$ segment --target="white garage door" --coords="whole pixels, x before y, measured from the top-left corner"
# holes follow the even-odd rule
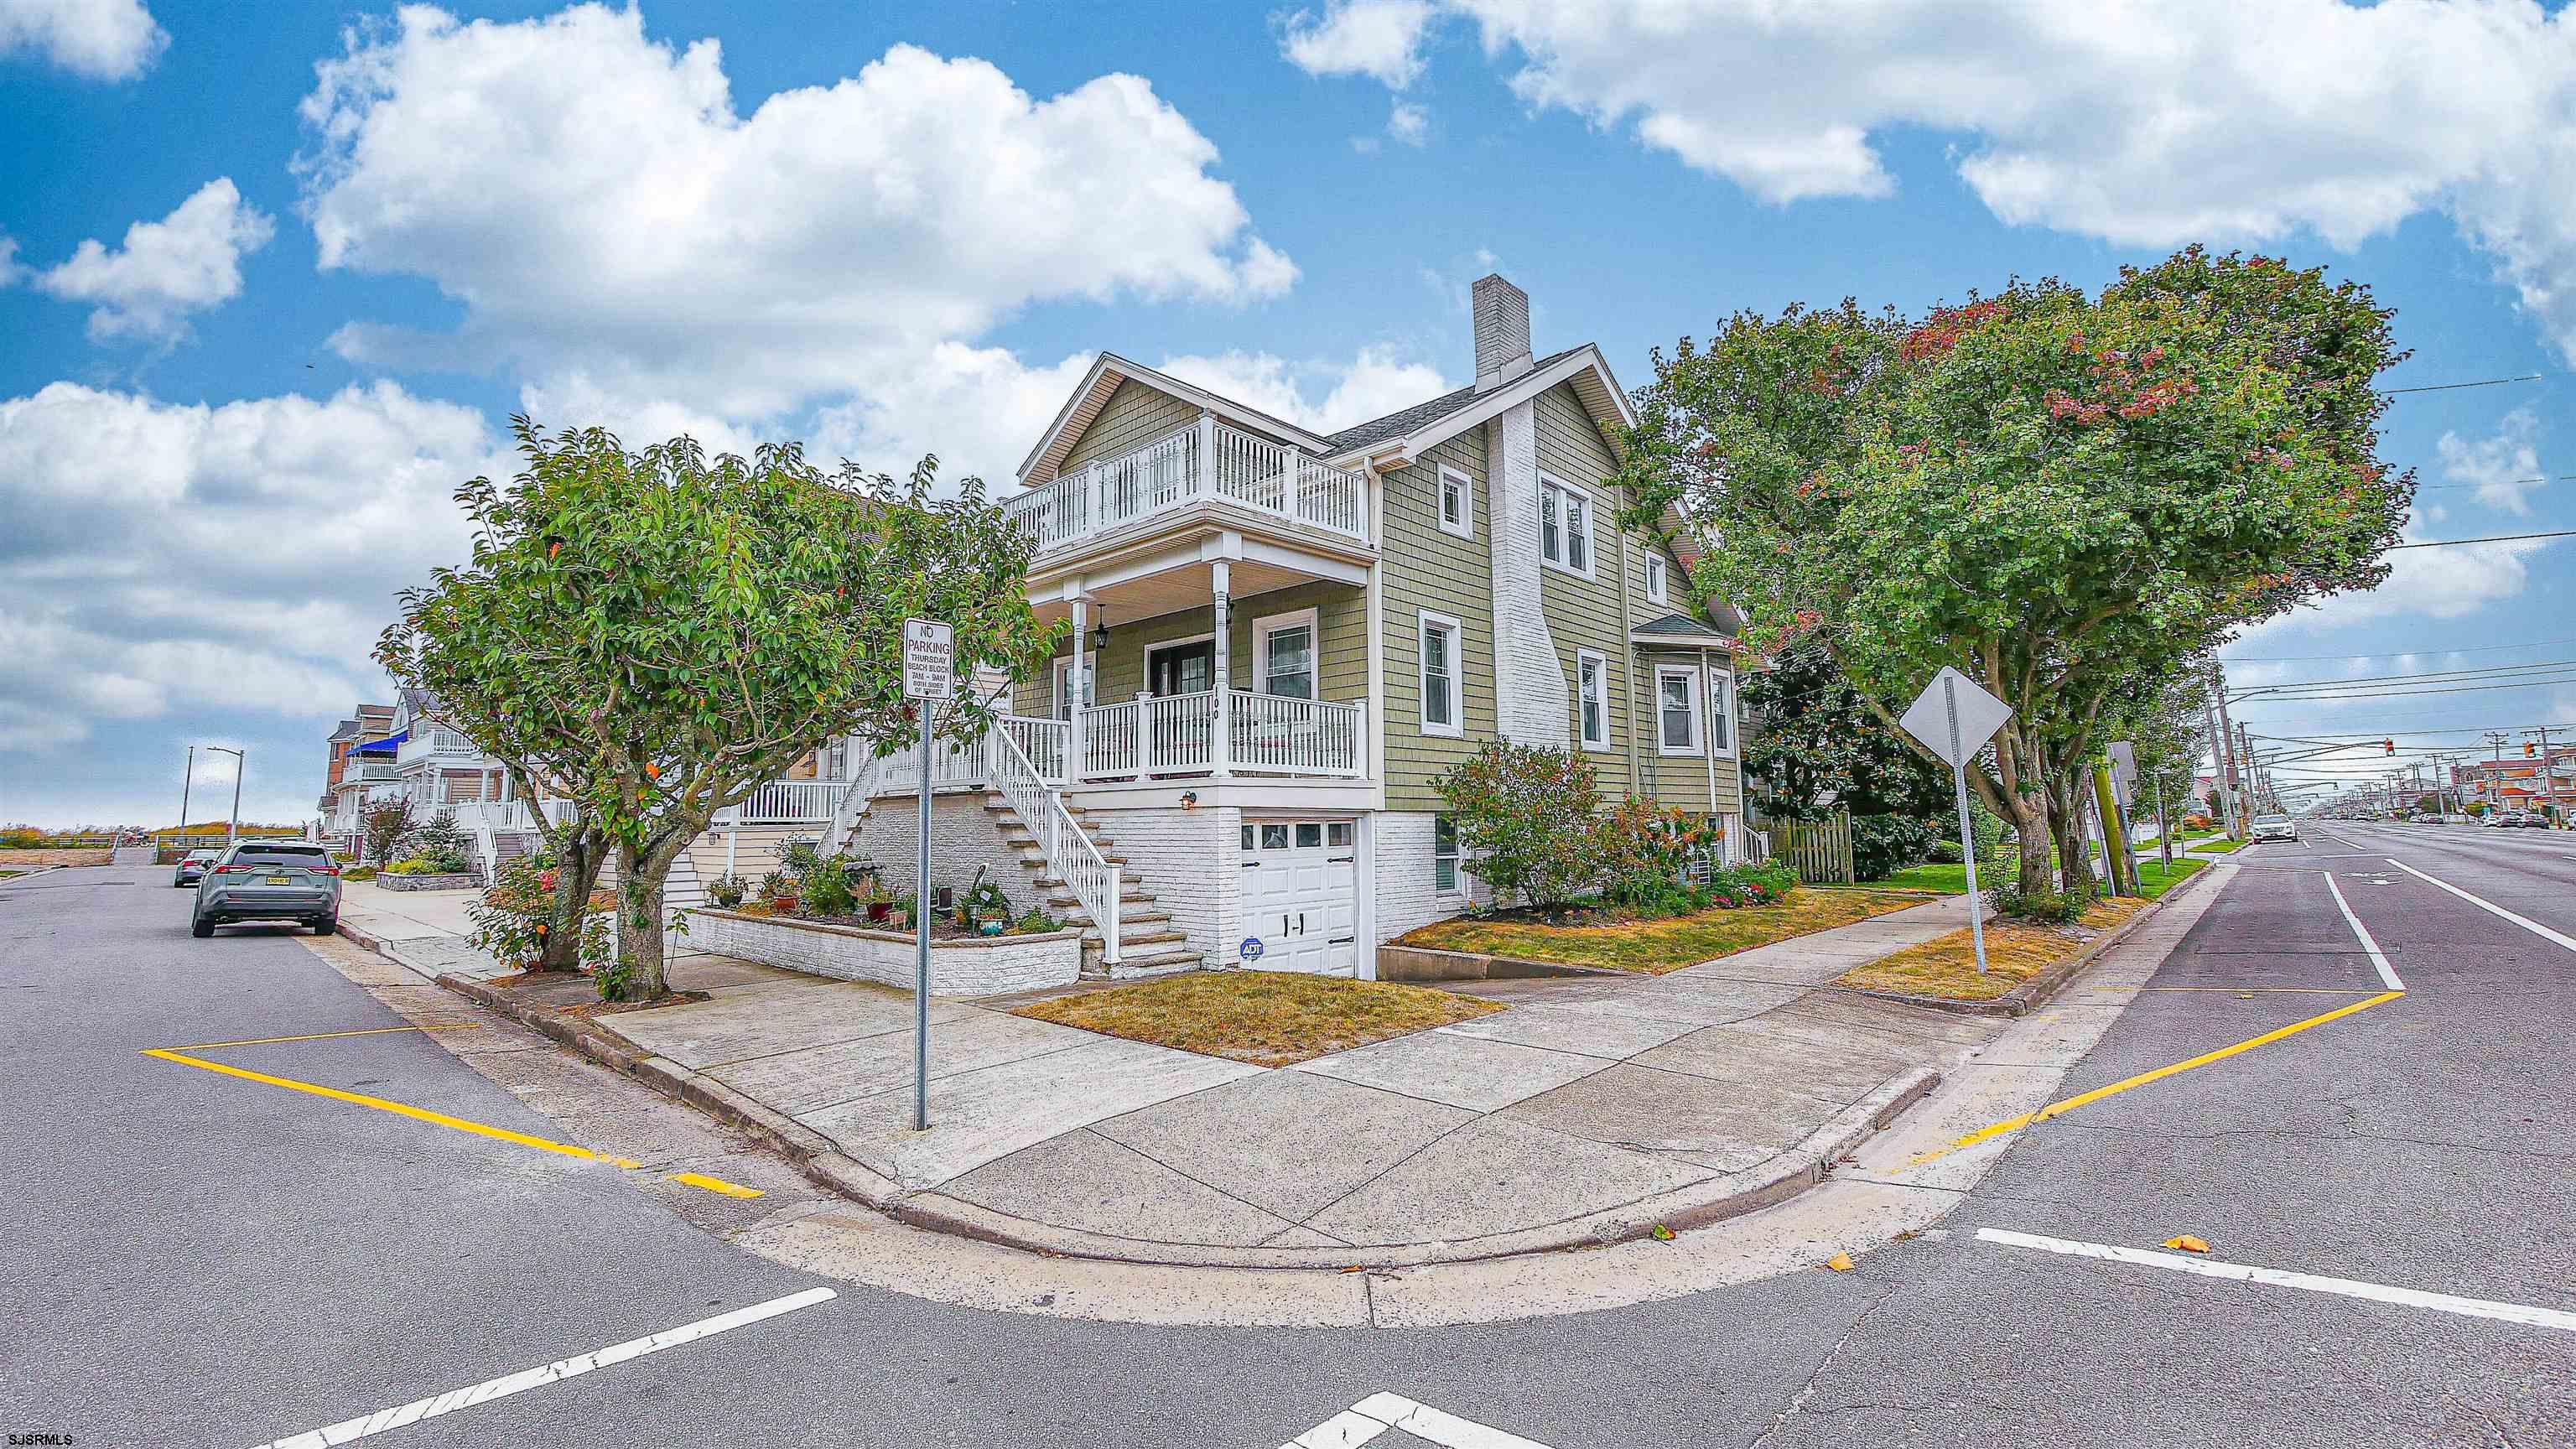
[[[1258,968],[1350,976],[1356,964],[1356,828],[1351,820],[1259,820],[1242,825],[1241,929],[1244,936],[1260,938],[1259,959],[1243,963]]]

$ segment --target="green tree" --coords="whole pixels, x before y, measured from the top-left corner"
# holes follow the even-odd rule
[[[638,1001],[665,993],[663,884],[676,857],[715,817],[830,739],[853,734],[888,754],[912,738],[914,714],[901,695],[901,621],[911,615],[953,626],[958,690],[935,714],[940,734],[963,742],[990,726],[993,710],[967,683],[980,668],[1020,678],[1050,655],[1058,631],[1037,621],[1022,588],[1031,545],[969,477],[955,500],[934,500],[935,460],[925,459],[904,485],[847,465],[827,476],[790,443],[711,459],[687,437],[632,454],[597,428],[546,435],[522,417],[513,421],[526,468],[505,488],[478,477],[456,494],[477,527],[472,562],[404,595],[404,618],[381,639],[378,656],[397,678],[438,690],[446,714],[480,742],[509,744],[547,794],[572,802],[615,854],[619,956],[602,981],[603,995]]]
[[[1978,793],[2017,829],[2023,894],[2046,893],[2055,863],[2081,885],[2080,777],[2118,703],[2149,692],[2240,627],[2332,590],[2374,585],[2412,497],[2412,475],[2394,476],[2376,457],[2379,398],[2369,380],[2400,356],[2366,289],[2259,257],[2212,257],[2194,247],[2091,296],[2053,281],[2026,283],[1912,320],[1856,308],[1736,316],[1703,348],[1684,340],[1643,391],[1626,473],[1644,516],[1680,500],[1709,545],[1694,583],[1747,612],[1749,646],[1767,652],[1804,637],[1824,647],[1873,713],[1889,721],[1942,665],[1955,664],[2015,709],[1971,778]]]

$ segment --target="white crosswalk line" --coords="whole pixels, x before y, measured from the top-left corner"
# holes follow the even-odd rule
[[[1544,1444],[1442,1411],[1388,1391],[1371,1395],[1284,1445],[1280,1449],[1357,1449],[1393,1429],[1444,1449],[1550,1449]]]

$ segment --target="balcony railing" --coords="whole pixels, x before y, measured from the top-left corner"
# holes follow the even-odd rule
[[[1222,503],[1356,539],[1366,540],[1367,480],[1362,472],[1328,466],[1289,447],[1210,420],[1115,458],[1094,462],[1004,502],[1005,511],[1032,536],[1040,553],[1063,548],[1150,517],[1206,503]]]
[[[816,823],[831,820],[848,782],[833,780],[772,780],[761,786],[735,810],[735,823],[748,824]]]
[[[1085,776],[1094,780],[1212,772],[1217,766],[1216,744],[1221,735],[1230,743],[1229,768],[1246,773],[1355,776],[1363,772],[1365,707],[1229,690],[1223,709],[1218,692],[1208,691],[1086,707],[1083,716]]]

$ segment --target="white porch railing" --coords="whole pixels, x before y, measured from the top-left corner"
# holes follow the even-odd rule
[[[1365,706],[1230,691],[1231,708],[1221,711],[1217,692],[1205,691],[1086,707],[1083,712],[1085,777],[1094,779],[1211,772],[1217,765],[1215,744],[1222,726],[1231,745],[1230,768],[1254,774],[1359,775],[1363,769]]]
[[[781,824],[826,822],[832,819],[848,784],[837,780],[779,780],[767,781],[729,814],[734,824]]]
[[[1037,841],[1051,869],[1089,913],[1102,938],[1105,962],[1113,966],[1121,960],[1120,899],[1123,888],[1120,869],[1105,858],[1064,806],[1060,792],[1048,786],[1008,729],[996,728],[986,734],[991,786],[1001,793]]]
[[[1030,534],[1042,554],[1158,514],[1206,502],[1221,502],[1357,539],[1366,539],[1367,479],[1362,472],[1330,466],[1290,448],[1210,419],[1118,457],[1097,461],[1006,501],[1003,509]]]

